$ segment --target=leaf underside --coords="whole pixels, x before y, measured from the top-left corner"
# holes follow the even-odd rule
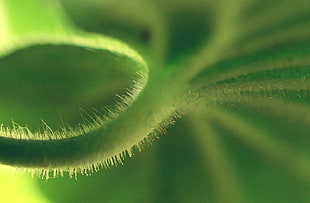
[[[56,180],[48,184],[40,183],[45,193],[56,202],[71,201],[73,197],[63,195],[59,186],[70,188],[72,193],[79,189],[86,199],[92,197],[112,199],[119,201],[125,200],[129,202],[157,202],[164,199],[173,202],[190,202],[204,200],[212,202],[296,202],[309,199],[310,167],[309,153],[310,133],[310,11],[310,4],[306,1],[257,1],[253,0],[233,2],[243,6],[227,6],[229,3],[196,0],[191,2],[183,1],[134,1],[129,9],[124,1],[89,3],[87,8],[82,0],[75,4],[66,0],[64,6],[76,24],[84,29],[114,36],[129,44],[140,52],[149,64],[149,74],[150,86],[146,86],[145,95],[154,102],[144,99],[143,90],[141,98],[132,101],[134,108],[143,119],[127,123],[138,128],[119,125],[136,133],[145,132],[144,138],[151,136],[153,132],[168,125],[176,111],[185,111],[188,116],[168,132],[172,136],[162,139],[162,145],[157,144],[139,158],[135,158],[123,167],[107,172],[100,172],[91,180],[81,176],[79,185],[75,186],[71,181]],[[106,87],[112,89],[105,98],[111,98],[110,94],[129,85],[132,72],[125,72],[124,78]],[[78,87],[91,86],[83,77],[83,66],[75,76],[80,83]],[[87,191],[82,190],[87,185],[97,185],[98,189],[104,187],[105,192]],[[97,123],[95,112],[82,122]],[[155,107],[145,108],[147,114],[141,114],[137,110],[147,104]],[[122,180],[122,186],[112,183],[116,176]],[[157,110],[170,112],[154,117]],[[147,168],[141,172],[137,172],[137,164]],[[150,127],[146,120],[155,121],[162,118]],[[94,103],[101,105],[102,99],[90,103],[90,109]],[[122,197],[116,195],[112,188],[123,193]],[[104,89],[94,89],[93,97]],[[217,36],[225,36],[231,40],[221,40]],[[77,148],[78,156],[83,156],[84,152]],[[134,196],[138,191],[144,191],[142,196]],[[83,195],[73,195],[81,201]],[[227,27],[232,29],[232,33],[226,33]],[[212,53],[212,60],[209,56],[204,53]],[[124,113],[131,104],[124,107]],[[103,111],[99,111],[99,117],[103,115]],[[54,175],[49,171],[44,175]],[[225,15],[234,17],[232,20]],[[48,85],[55,86],[51,81]],[[7,117],[7,124],[11,118]],[[113,158],[108,165],[114,162]],[[125,122],[128,117],[123,117]]]

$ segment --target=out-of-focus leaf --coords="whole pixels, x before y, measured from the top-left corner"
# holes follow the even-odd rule
[[[310,91],[310,48],[310,5],[308,0],[298,0],[293,2],[288,0],[262,0],[234,1],[231,8],[221,1],[193,0],[151,1],[137,0],[129,2],[124,0],[102,1],[81,1],[63,0],[64,4],[69,14],[77,25],[88,31],[98,32],[117,37],[139,50],[145,57],[173,70],[180,75],[189,75],[197,62],[199,73],[189,82],[190,92],[199,91],[196,111],[201,115],[197,120],[197,112],[188,115],[188,120],[181,121],[168,131],[167,135],[151,147],[133,158],[125,161],[125,165],[96,173],[92,177],[78,176],[78,181],[69,180],[65,177],[38,183],[45,195],[55,202],[226,202],[236,202],[234,198],[246,202],[310,202],[309,164],[310,150]],[[100,59],[96,60],[84,53],[79,54],[79,67],[69,66],[65,62],[71,63],[70,53],[76,55],[71,50],[67,58],[52,52],[44,61],[51,61],[53,55],[63,58],[59,69],[47,67],[48,74],[61,74],[67,77],[45,83],[44,74],[40,73],[42,82],[33,77],[30,83],[37,88],[43,87],[51,90],[36,106],[49,102],[36,117],[46,116],[51,96],[63,95],[81,101],[85,99],[84,95],[90,95],[88,104],[95,107],[103,102],[102,98],[97,98],[98,92],[108,91],[104,94],[108,97],[127,84],[131,73],[100,70],[99,64],[106,63]],[[105,74],[109,75],[109,85],[105,87],[97,86]],[[8,80],[3,75],[3,81],[12,82],[14,69],[7,68],[5,73],[13,75]],[[14,60],[4,61],[10,67],[14,67]],[[81,106],[79,102],[66,101],[70,105]],[[61,102],[60,108],[65,112],[68,107]],[[92,71],[84,73],[87,66],[92,66]],[[52,90],[59,84],[61,92]],[[240,4],[237,12],[233,6]],[[30,59],[25,52],[24,60]],[[116,77],[121,81],[114,83]],[[48,112],[53,113],[54,106]],[[10,108],[19,110],[16,106]]]

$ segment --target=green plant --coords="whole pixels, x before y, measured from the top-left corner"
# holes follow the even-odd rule
[[[103,55],[106,59],[99,62],[103,64],[114,64],[118,67],[125,66],[131,71],[126,71],[125,78],[134,77],[138,82],[129,90],[129,94],[122,92],[121,100],[106,112],[88,113],[90,122],[82,119],[82,124],[77,126],[74,118],[71,125],[55,131],[50,126],[57,127],[57,119],[46,123],[40,133],[33,133],[26,128],[15,125],[13,130],[3,126],[0,152],[1,162],[19,167],[28,167],[46,177],[61,174],[63,170],[69,170],[71,175],[80,172],[87,174],[101,167],[122,163],[124,158],[131,155],[135,148],[140,149],[154,140],[170,124],[178,117],[185,115],[192,127],[192,133],[198,141],[207,162],[211,160],[214,165],[210,170],[215,174],[220,173],[214,178],[219,190],[228,191],[226,182],[235,183],[233,172],[226,170],[229,164],[221,147],[213,147],[209,143],[219,146],[216,134],[225,134],[229,131],[238,138],[286,168],[295,176],[308,182],[310,178],[309,154],[309,73],[309,2],[300,0],[295,3],[288,1],[197,1],[193,3],[172,1],[168,3],[162,1],[158,3],[142,1],[137,1],[131,5],[132,9],[151,8],[152,12],[136,15],[130,15],[130,9],[122,7],[120,3],[105,6],[114,13],[105,15],[125,20],[119,22],[120,30],[108,29],[103,31],[127,42],[132,48],[128,48],[124,43],[101,36],[90,34],[79,34],[66,24],[56,24],[64,21],[58,9],[50,22],[55,22],[57,38],[49,33],[48,38],[44,32],[48,28],[39,29],[38,24],[26,29],[29,35],[36,36],[33,30],[38,30],[45,35],[39,38],[23,39],[27,58],[39,53],[38,61],[43,51],[51,55],[66,50],[66,46],[70,46],[66,53],[75,53],[80,57],[86,55],[86,50],[75,50],[85,46]],[[19,45],[13,41],[12,49],[2,48],[2,60],[4,65],[9,67],[20,62],[11,50],[21,52]],[[118,86],[112,86],[111,90],[118,90],[131,83],[126,82]],[[242,199],[235,192],[231,192],[228,198]],[[28,2],[24,5],[38,12],[45,7],[33,8]],[[193,18],[179,24],[174,19],[188,19],[189,15]],[[142,29],[135,24],[140,21],[148,26]],[[1,47],[5,47],[10,40],[1,40]],[[125,9],[130,17],[121,17]],[[217,163],[211,155],[222,158]],[[107,40],[101,42],[95,41],[94,37]],[[39,43],[42,48],[29,47]],[[185,32],[187,25],[193,32]],[[125,36],[121,34],[120,29],[126,30]],[[171,19],[172,23],[166,23],[165,18]],[[17,29],[21,26],[20,22],[16,21]],[[60,46],[53,53],[54,45]],[[83,20],[77,20],[83,28]],[[15,5],[7,1],[3,1],[8,5]],[[188,13],[181,8],[187,6]],[[99,50],[108,50],[108,54]],[[125,26],[132,26],[132,31]],[[11,33],[1,35],[8,37]],[[13,60],[5,60],[11,56]],[[93,61],[96,57],[89,56]],[[15,26],[15,20],[10,23]],[[34,6],[38,1],[33,1]],[[228,201],[224,196],[223,201]],[[62,34],[66,36],[64,41]]]

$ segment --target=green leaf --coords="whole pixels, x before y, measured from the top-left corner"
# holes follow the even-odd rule
[[[101,171],[90,177],[83,176],[77,181],[62,177],[46,182],[39,182],[41,188],[51,201],[58,202],[90,201],[95,202],[303,202],[309,201],[310,162],[309,158],[310,86],[309,45],[310,5],[308,0],[291,1],[287,0],[262,0],[214,1],[196,0],[148,1],[144,0],[84,1],[64,0],[65,9],[76,25],[89,32],[96,32],[102,34],[90,34],[73,27],[58,8],[50,19],[41,10],[36,13],[48,22],[62,22],[69,33],[59,29],[53,34],[45,36],[43,26],[28,26],[31,38],[20,38],[25,44],[11,41],[12,31],[3,28],[1,43],[2,56],[0,64],[8,77],[3,76],[0,83],[7,98],[6,107],[0,115],[9,122],[11,116],[36,127],[43,116],[44,124],[40,133],[50,137],[43,140],[23,140],[19,144],[7,135],[2,138],[0,153],[8,155],[1,158],[23,166],[48,168],[42,172],[44,176],[61,175],[58,169],[68,171],[71,176],[79,172],[87,174],[98,169],[98,163],[107,166],[124,163],[126,165],[106,171]],[[124,157],[141,150],[150,143],[180,116],[188,117],[168,130],[169,134],[137,156],[124,161]],[[60,122],[54,112],[56,106],[62,112],[69,126],[54,132]],[[130,86],[132,76],[142,84],[137,91],[126,96],[124,88]],[[32,59],[47,71],[43,73],[29,65],[19,74],[19,64],[35,64]],[[8,29],[8,24],[21,24],[17,18],[10,22],[2,13],[0,26]],[[29,132],[15,123],[13,135]],[[47,9],[41,4],[27,4],[27,9]],[[112,94],[120,94],[121,99],[113,103]],[[31,93],[35,100],[28,98],[31,94],[19,90],[22,86]],[[101,109],[105,102],[112,106],[107,110]],[[135,76],[136,71],[144,73],[142,77]],[[108,78],[103,86],[100,78]],[[82,119],[78,114],[82,105]],[[10,41],[15,46],[9,46],[6,41]],[[80,122],[82,129],[74,126]],[[36,96],[42,91],[44,97]],[[29,153],[28,146],[35,150]],[[21,110],[28,111],[23,116]],[[116,40],[105,36],[114,36]],[[33,76],[39,72],[40,77]]]

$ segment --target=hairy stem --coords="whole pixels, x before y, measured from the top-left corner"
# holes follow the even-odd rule
[[[175,113],[178,106],[177,99],[180,95],[182,88],[170,78],[166,78],[167,74],[154,73],[153,77],[148,77],[149,69],[145,61],[137,52],[118,40],[99,35],[80,32],[70,26],[64,18],[53,18],[53,16],[62,16],[59,9],[52,10],[44,3],[37,5],[37,0],[33,0],[30,2],[22,1],[22,5],[30,6],[33,11],[27,18],[35,17],[45,11],[40,29],[32,35],[33,26],[23,26],[23,24],[15,24],[9,19],[10,34],[14,37],[7,41],[0,47],[0,56],[4,57],[22,49],[26,49],[31,46],[38,46],[47,44],[76,46],[94,50],[104,50],[121,59],[126,58],[132,60],[136,65],[136,70],[142,77],[135,87],[129,92],[129,96],[124,98],[110,114],[108,122],[104,116],[93,119],[91,124],[54,133],[47,125],[47,131],[45,137],[39,133],[32,133],[27,128],[9,129],[2,129],[0,140],[0,163],[21,167],[33,168],[46,170],[67,169],[77,168],[86,170],[119,163],[127,155],[131,155],[134,147],[141,148],[144,143],[152,139],[149,135],[169,124],[169,120]],[[14,13],[21,8],[13,8],[9,1],[1,1],[5,5],[4,9]]]
[[[135,146],[139,147],[148,136],[151,133],[162,125],[162,121],[172,116],[178,105],[174,103],[177,96],[176,88],[165,81],[160,82],[155,80],[151,80],[137,99],[133,104],[115,119],[100,127],[91,127],[90,131],[73,137],[56,140],[43,140],[17,139],[5,137],[0,137],[0,157],[1,163],[22,167],[39,168],[63,168],[61,169],[81,167],[79,168],[86,168],[92,165],[106,165],[117,163],[121,161],[127,153],[130,155],[133,147]],[[166,88],[165,92],[160,90]],[[77,134],[79,132],[72,132]]]

